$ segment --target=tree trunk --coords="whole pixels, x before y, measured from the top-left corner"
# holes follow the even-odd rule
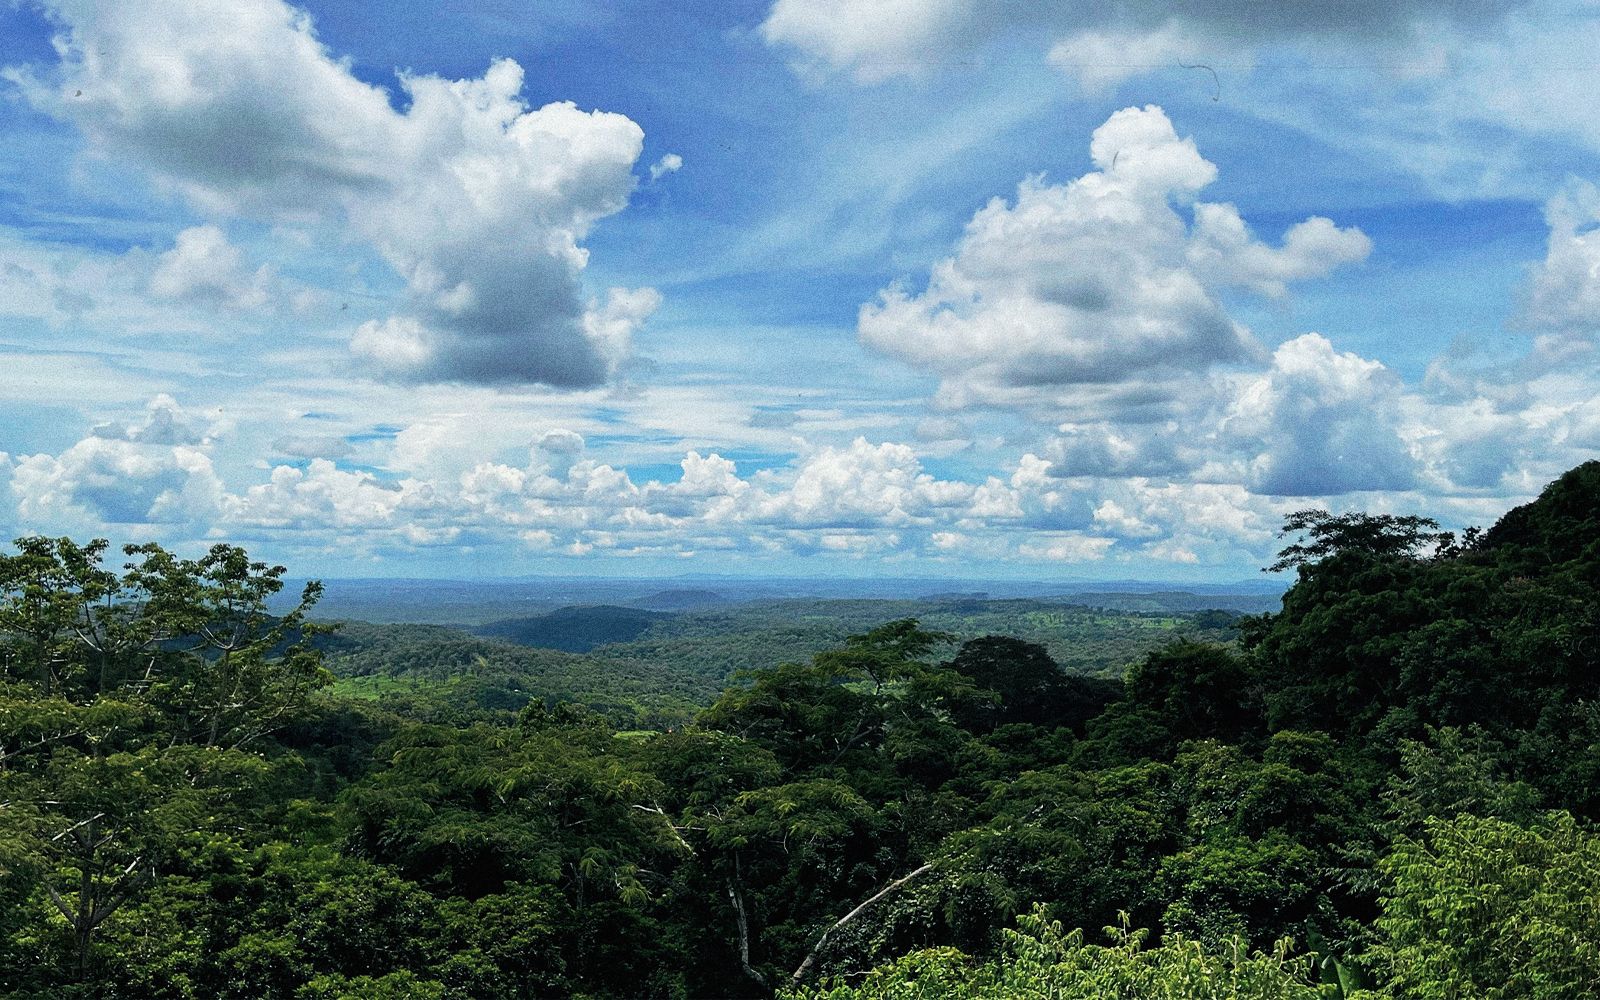
[[[75,930],[75,935],[77,955],[76,968],[76,979],[80,982],[85,981],[88,977],[92,939],[94,928],[85,915],[81,915]]]
[[[734,874],[728,878],[727,885],[729,896],[735,912],[739,937],[739,954],[741,966],[746,975],[765,989],[768,985],[765,976],[752,966],[750,959],[750,945],[747,913],[742,891],[742,885],[739,854],[734,852]]]

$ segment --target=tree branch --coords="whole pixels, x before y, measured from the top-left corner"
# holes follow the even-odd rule
[[[924,864],[906,875],[889,883],[872,896],[861,903],[831,926],[825,930],[792,975],[793,984],[798,985],[804,980],[831,936],[842,927],[854,920],[864,911],[874,903],[885,896],[935,867],[933,861]]]
[[[58,841],[86,825],[91,824],[100,819],[105,817],[105,812],[99,812],[94,815],[73,824],[50,839],[52,843]]]
[[[71,909],[55,887],[46,882],[45,887],[54,904],[72,927],[76,929],[78,925],[78,919],[76,913]]]

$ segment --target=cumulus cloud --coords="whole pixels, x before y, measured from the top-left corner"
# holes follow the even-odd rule
[[[1443,479],[1450,485],[1471,490],[1488,490],[1500,486],[1504,477],[1514,469],[1520,456],[1528,456],[1535,450],[1529,440],[1531,428],[1525,414],[1501,412],[1488,400],[1479,397],[1459,406],[1440,408],[1437,433],[1432,458]],[[1547,435],[1558,428],[1548,426],[1544,429]]]
[[[1053,474],[1052,462],[1031,453],[1022,456],[1008,477],[990,476],[973,490],[972,498],[963,515],[964,520],[973,524],[1002,524],[1042,531],[1074,531],[1090,527],[1093,523],[1094,495],[1080,482],[1068,482]]]
[[[1600,354],[1592,340],[1593,328],[1580,323],[1538,336],[1531,351],[1519,359],[1482,360],[1467,347],[1458,347],[1433,361],[1419,389],[1404,400],[1428,473],[1428,484],[1434,491],[1482,496],[1530,494],[1569,467],[1592,458],[1600,445],[1600,408],[1594,388],[1600,373]]]
[[[404,507],[420,512],[429,491],[412,479],[397,485],[382,484],[371,473],[339,469],[332,460],[315,458],[304,469],[281,465],[272,469],[267,483],[250,486],[228,503],[231,523],[252,528],[298,528],[312,524],[324,528],[382,528],[392,525]]]
[[[697,451],[689,451],[680,464],[682,474],[678,482],[671,486],[671,491],[680,495],[699,497],[737,496],[749,489],[749,484],[738,477],[735,463],[716,454],[702,455]]]
[[[57,67],[7,71],[37,106],[78,125],[99,154],[136,163],[210,213],[279,222],[334,222],[376,250],[406,282],[407,309],[357,332],[354,348],[385,376],[414,380],[583,387],[603,383],[619,360],[618,348],[654,301],[639,291],[592,306],[581,285],[588,253],[580,244],[597,221],[623,209],[633,189],[643,131],[627,117],[556,102],[532,110],[521,100],[523,70],[512,60],[495,61],[481,78],[453,81],[424,75],[401,75],[406,110],[397,112],[385,91],[360,81],[316,39],[308,14],[279,0],[196,5],[175,0],[130,4],[51,0],[45,7],[61,26]],[[187,231],[153,283],[157,293],[237,299],[236,265],[213,227]]]
[[[1228,51],[1236,57],[1240,49],[1269,42],[1305,39],[1403,43],[1442,25],[1476,25],[1525,5],[1527,0],[1411,0],[1389,3],[1372,0],[1350,3],[1293,0],[1267,5],[1242,0],[1178,7],[1152,0],[1096,5],[981,3],[976,0],[907,0],[868,4],[839,0],[776,0],[759,31],[768,43],[791,51],[802,70],[847,73],[863,84],[925,72],[931,67],[969,54],[1008,33],[1056,39],[1050,59],[1097,89],[1153,66],[1180,62],[1182,56],[1211,50]]]
[[[1576,182],[1547,202],[1545,214],[1550,230],[1547,255],[1532,271],[1524,320],[1529,326],[1588,336],[1600,331],[1600,189],[1589,183]]]
[[[1365,260],[1373,248],[1370,239],[1356,227],[1341,228],[1325,217],[1315,216],[1289,227],[1281,247],[1274,248],[1255,241],[1234,205],[1201,203],[1194,206],[1194,227],[1186,255],[1191,268],[1209,283],[1240,285],[1272,298],[1286,296],[1288,283],[1324,276],[1337,267]]]
[[[926,518],[934,510],[956,506],[970,498],[972,488],[960,483],[941,481],[923,471],[914,450],[907,445],[891,443],[874,445],[859,437],[847,448],[824,447],[812,453],[799,465],[788,488],[763,499],[757,513],[761,519],[820,526],[850,527],[868,524],[905,525]]]
[[[1191,202],[1217,175],[1189,138],[1179,138],[1162,109],[1150,106],[1120,110],[1094,133],[1090,148],[1096,170],[1063,184],[1049,185],[1039,176],[1023,181],[1013,204],[996,199],[973,216],[952,257],[937,263],[920,294],[893,285],[861,309],[858,326],[864,343],[945,376],[940,399],[948,405],[1045,405],[1074,419],[1149,420],[1170,417],[1176,378],[1201,375],[1214,365],[1249,360],[1260,353],[1248,331],[1225,312],[1216,294],[1231,284],[1280,295],[1286,282],[1322,275],[1371,251],[1365,235],[1316,217],[1292,227],[1280,248],[1255,241],[1232,205],[1195,204],[1192,227],[1175,206]]]
[[[1115,539],[1074,534],[1044,535],[1036,540],[1023,543],[1018,549],[1018,553],[1025,558],[1039,561],[1075,563],[1096,561],[1103,558],[1108,550],[1115,544]]]
[[[553,428],[535,440],[523,465],[468,455],[462,463],[421,462],[408,453],[449,419],[430,423],[421,437],[397,434],[388,447],[392,457],[406,455],[414,471],[344,466],[334,457],[316,456],[300,464],[229,465],[229,482],[212,464],[217,438],[182,430],[182,409],[160,396],[142,419],[106,424],[58,454],[25,455],[1,467],[23,527],[76,521],[92,531],[102,524],[182,524],[190,537],[280,537],[298,544],[338,544],[342,550],[473,544],[512,545],[571,556],[730,551],[860,558],[921,552],[932,558],[974,557],[1053,561],[1098,559],[1124,539],[1144,542],[1140,516],[1132,507],[1051,475],[1048,461],[1028,455],[1010,472],[976,483],[933,475],[910,444],[856,438],[849,445],[809,448],[789,465],[741,475],[735,461],[713,452],[686,450],[676,476],[636,481],[627,469],[591,457],[580,434]],[[301,443],[287,440],[272,447],[281,453]],[[321,450],[313,440],[301,451]]]
[[[609,370],[615,370],[629,354],[632,336],[659,307],[662,297],[652,288],[627,289],[623,288],[610,288],[604,301],[591,301],[583,320],[584,332],[597,355],[607,364]]]
[[[359,326],[352,337],[350,347],[352,353],[368,361],[379,374],[390,377],[402,377],[422,370],[436,357],[439,346],[434,332],[413,316],[390,316],[383,320],[369,320]]]
[[[557,479],[564,479],[572,467],[580,458],[587,444],[581,434],[564,428],[556,428],[543,433],[531,446],[531,468]]]
[[[850,72],[860,82],[874,82],[896,76],[913,75],[966,50],[993,30],[992,20],[978,3],[967,0],[892,0],[876,3],[860,3],[849,0],[777,0],[759,30],[766,43],[787,48],[797,54],[799,67]]]
[[[150,279],[150,292],[160,298],[198,301],[240,309],[258,309],[269,301],[272,270],[265,264],[252,272],[248,267],[242,250],[230,243],[222,230],[212,224],[185,229],[178,233],[173,247],[159,256]]]
[[[1600,439],[1600,409],[1572,383],[1539,383],[1523,411],[1503,412],[1484,399],[1432,403],[1403,387],[1382,365],[1335,348],[1315,333],[1281,345],[1263,373],[1227,375],[1232,399],[1217,417],[1217,439],[1203,470],[1148,475],[1155,446],[1100,425],[1064,425],[1039,453],[1029,451],[997,471],[958,476],[932,471],[926,453],[907,443],[857,438],[847,444],[807,446],[788,464],[748,470],[716,451],[686,449],[673,473],[650,478],[594,454],[581,435],[559,426],[536,435],[519,461],[515,446],[451,437],[449,461],[432,454],[441,437],[472,422],[449,414],[362,446],[360,465],[347,465],[315,440],[274,442],[273,452],[301,451],[298,462],[213,462],[222,438],[201,427],[169,397],[154,398],[143,416],[106,423],[57,454],[18,455],[0,465],[20,530],[104,530],[105,525],[141,525],[170,538],[240,537],[352,553],[402,553],[435,546],[524,550],[541,558],[675,557],[715,552],[738,558],[911,559],[1051,564],[1104,562],[1231,567],[1260,565],[1273,551],[1282,514],[1309,496],[1369,506],[1344,494],[1376,490],[1455,497],[1462,516],[1481,521],[1494,497],[1536,490],[1545,461],[1567,457],[1534,445],[1553,438],[1561,450]],[[245,427],[245,440],[262,440],[256,428]]]
[[[198,445],[204,443],[208,435],[172,396],[163,393],[157,395],[147,404],[142,418],[131,423],[105,422],[91,428],[91,436],[102,439],[159,445]]]
[[[544,432],[533,445],[537,450],[548,455],[572,455],[583,451],[586,445],[584,438],[576,432],[563,428],[557,428]]]
[[[1160,477],[1173,475],[1193,468],[1199,460],[1193,449],[1180,444],[1182,429],[1175,421],[1153,426],[1119,426],[1102,423],[1061,425],[1058,435],[1047,442],[1045,453],[1056,475],[1063,477]]]
[[[103,524],[144,524],[206,521],[219,513],[223,490],[208,455],[194,447],[156,445],[92,436],[77,442],[59,455],[37,454],[19,457],[11,471],[10,484],[22,521],[48,524],[73,523],[81,513]]]
[[[1328,496],[1363,490],[1405,490],[1417,485],[1417,461],[1403,434],[1402,385],[1381,363],[1337,351],[1327,339],[1313,332],[1289,341],[1275,350],[1269,371],[1244,383],[1227,417],[1226,432],[1258,443],[1262,450],[1249,459],[1244,478],[1254,492],[1279,496]]]
[[[108,421],[94,425],[86,436],[57,455],[42,453],[16,456],[10,468],[10,486],[20,520],[27,524],[89,526],[91,531],[101,524],[206,524],[222,514],[227,498],[208,451],[215,440],[214,428],[203,426],[170,396],[161,393],[150,400],[141,416],[130,421]]]

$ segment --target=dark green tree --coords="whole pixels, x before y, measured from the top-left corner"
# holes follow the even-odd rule
[[[1335,515],[1323,509],[1302,509],[1286,516],[1280,534],[1282,538],[1301,533],[1305,538],[1285,547],[1265,572],[1276,572],[1308,566],[1336,557],[1350,556],[1368,558],[1417,557],[1427,546],[1437,546],[1453,539],[1453,535],[1440,531],[1436,520],[1416,515],[1397,515],[1351,512]]]

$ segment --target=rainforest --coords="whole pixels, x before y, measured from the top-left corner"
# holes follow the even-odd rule
[[[761,643],[772,662],[728,673],[719,693],[666,674],[670,698],[653,702],[649,671],[608,679],[533,668],[506,644],[496,665],[471,647],[498,641],[410,629],[365,646],[316,614],[320,584],[283,596],[284,572],[224,543],[193,559],[147,543],[114,555],[103,542],[25,536],[0,561],[0,981],[11,998],[501,998],[505,997],[1072,998],[1590,997],[1600,984],[1600,831],[1600,462],[1574,468],[1488,529],[1451,536],[1425,517],[1301,511],[1288,518],[1280,567],[1294,576],[1277,609],[1254,615],[1211,613],[1114,668],[1064,669],[1044,644],[1001,631],[964,638],[909,617],[882,621],[802,657]],[[348,694],[349,679],[386,672],[411,682]]]

